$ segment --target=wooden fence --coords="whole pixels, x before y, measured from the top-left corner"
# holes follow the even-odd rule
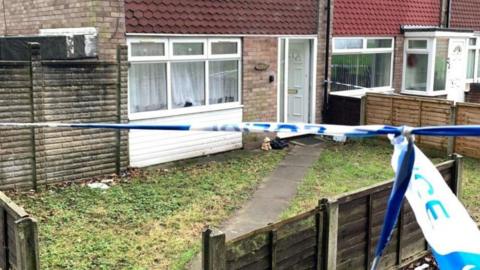
[[[4,193],[0,192],[0,269],[27,270],[40,270],[39,263],[38,234],[37,221],[28,215],[25,211],[10,200]]]
[[[203,233],[203,270],[248,269],[317,269],[321,270],[346,269],[368,269],[373,257],[375,245],[379,237],[388,198],[393,182],[389,181],[332,199],[322,199],[317,208],[303,214],[257,230],[229,241],[225,241],[225,235],[219,231],[208,229]],[[427,244],[411,210],[407,202],[405,202],[399,218],[396,230],[381,262],[380,269],[398,269],[418,259],[427,253]],[[445,180],[456,194],[460,194],[462,161],[461,156],[454,155],[452,160],[436,165]]]
[[[401,125],[407,125],[415,127],[420,126],[459,125],[467,125],[480,124],[480,104],[472,103],[455,103],[443,99],[415,97],[400,95],[392,95],[368,93],[362,101],[362,124]],[[480,158],[480,138],[466,137],[451,138],[443,137],[419,136],[416,139],[417,142],[434,148],[447,150],[450,153],[457,153],[472,157]]]

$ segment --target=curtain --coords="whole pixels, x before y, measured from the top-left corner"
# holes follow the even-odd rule
[[[178,62],[171,64],[172,82],[172,98],[173,102],[172,107],[175,108],[205,105],[205,62]]]
[[[129,71],[129,86],[130,108],[130,112],[134,113],[137,112],[153,111],[158,110],[167,109],[167,98],[166,75],[166,63],[155,63],[153,64],[132,64],[132,65]]]
[[[234,60],[232,61],[214,61],[210,62],[209,67],[209,83],[210,93],[209,100],[210,104],[215,104],[238,101],[238,61]]]

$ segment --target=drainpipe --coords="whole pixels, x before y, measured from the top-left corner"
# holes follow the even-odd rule
[[[330,43],[330,36],[331,14],[331,0],[327,0],[327,5],[326,10],[327,14],[326,31],[326,36],[325,34],[326,39],[325,58],[324,79],[324,86],[323,103],[322,118],[323,122],[325,122],[328,105],[328,93],[329,79],[328,81],[329,74],[329,70],[330,66],[329,65]]]
[[[447,8],[446,21],[447,19],[446,24],[446,28],[450,28],[451,16],[451,10],[452,0],[446,0],[448,1],[447,4]]]

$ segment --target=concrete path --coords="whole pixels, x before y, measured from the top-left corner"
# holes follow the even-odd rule
[[[293,199],[296,194],[298,185],[302,182],[308,170],[319,157],[322,149],[319,141],[319,143],[314,145],[290,145],[293,147],[284,159],[274,171],[262,181],[258,188],[249,201],[230,218],[220,229],[226,236],[227,240],[231,239],[274,222],[278,219],[279,215],[289,206],[289,202]],[[186,269],[193,270],[201,270],[201,258],[199,254]]]

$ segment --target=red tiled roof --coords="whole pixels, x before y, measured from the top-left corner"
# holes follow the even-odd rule
[[[480,31],[480,0],[453,0],[451,6],[451,27],[458,28],[465,28],[473,30]]]
[[[317,15],[318,7],[317,0],[125,0],[126,26],[128,33],[160,33],[183,34],[317,34]]]
[[[334,0],[334,15],[333,34],[337,36],[352,36],[397,35],[401,33],[400,30],[401,25],[421,25],[440,26],[441,4],[441,0]],[[479,0],[470,0],[474,2]]]

